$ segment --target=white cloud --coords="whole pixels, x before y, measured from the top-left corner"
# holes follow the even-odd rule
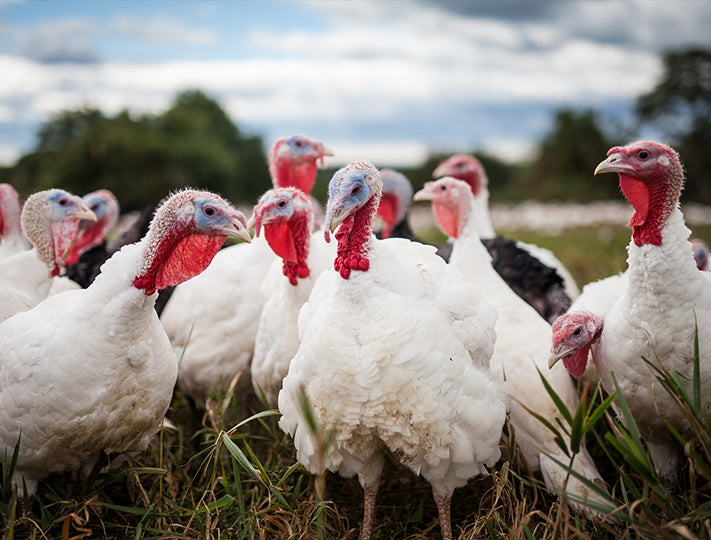
[[[325,158],[325,167],[341,167],[352,161],[361,160],[369,161],[379,168],[386,167],[408,167],[423,161],[429,156],[429,149],[427,145],[417,141],[403,141],[371,140],[359,143],[347,140],[329,140],[326,146],[333,152],[334,156]]]
[[[531,133],[540,131],[539,112],[534,126],[532,116],[511,118],[527,107],[550,110],[560,106],[601,107],[610,102],[625,103],[651,88],[660,74],[659,46],[699,40],[711,44],[704,20],[711,18],[711,3],[632,1],[615,2],[549,2],[545,8],[498,18],[463,16],[461,10],[476,10],[476,3],[454,5],[460,12],[448,11],[436,2],[312,2],[308,5],[332,23],[313,33],[297,29],[259,30],[245,36],[248,48],[259,52],[249,59],[196,62],[179,59],[160,62],[45,63],[49,61],[92,59],[102,32],[127,35],[151,43],[212,47],[219,44],[218,34],[208,27],[196,27],[171,16],[156,16],[147,21],[123,15],[100,24],[81,19],[68,19],[41,27],[43,33],[31,32],[17,42],[16,55],[0,55],[0,73],[4,74],[0,92],[0,122],[40,122],[62,109],[92,106],[112,115],[125,108],[138,113],[159,113],[167,107],[178,91],[197,87],[218,99],[235,121],[257,127],[259,132],[273,134],[286,129],[307,132],[318,129],[348,148],[374,156],[375,163],[390,155],[394,166],[426,154],[425,147],[479,146],[505,157],[527,155]],[[491,118],[482,121],[482,109],[496,109],[507,127],[493,132]]]

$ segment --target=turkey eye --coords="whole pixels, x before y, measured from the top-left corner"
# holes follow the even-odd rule
[[[95,212],[99,209],[100,205],[99,203],[95,203],[91,205],[90,204],[90,209]]]
[[[357,186],[353,188],[351,193],[352,195],[356,195],[360,192],[361,188],[361,186]]]
[[[59,199],[58,204],[61,206],[66,206],[70,203],[69,202],[67,199],[63,198],[61,199]]]
[[[447,188],[447,186],[445,185],[441,185],[440,188],[441,191],[445,191]]]
[[[298,148],[299,148],[303,145],[302,141],[298,141],[298,140],[294,142],[294,145]]]
[[[214,208],[210,207],[206,207],[203,211],[204,214],[208,217],[212,217],[216,214],[216,210]]]
[[[646,151],[640,151],[638,155],[639,159],[644,160],[648,159],[649,155],[650,154]]]
[[[582,331],[580,327],[577,327],[573,333],[574,336],[576,336],[580,335]]]
[[[282,201],[284,200],[277,202],[277,207],[282,209],[286,207],[287,204],[286,201]]]

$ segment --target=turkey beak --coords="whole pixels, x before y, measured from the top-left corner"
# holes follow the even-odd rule
[[[432,178],[436,178],[435,179],[450,175],[449,174],[449,166],[445,163],[440,163],[435,169],[432,174]]]
[[[573,351],[573,348],[567,347],[562,343],[558,344],[558,345],[551,348],[548,365],[550,370],[559,360],[565,357]]]
[[[230,224],[226,226],[224,231],[227,236],[236,238],[244,241],[250,244],[251,240],[251,237],[248,224],[245,228],[244,216],[240,219],[237,215],[232,220]]]
[[[321,149],[321,154],[319,158],[320,165],[322,168],[325,164],[324,157],[329,156],[334,156],[333,152],[330,149],[323,147]]]
[[[616,152],[609,155],[605,160],[598,164],[594,172],[594,175],[611,172],[618,173],[633,172],[634,168],[623,161],[622,153]]]
[[[95,222],[97,221],[97,217],[94,212],[83,203],[78,205],[78,208],[75,210],[71,210],[68,214],[72,217],[79,219]]]
[[[432,199],[426,187],[425,187],[414,194],[413,199],[415,201],[428,201],[432,200]]]

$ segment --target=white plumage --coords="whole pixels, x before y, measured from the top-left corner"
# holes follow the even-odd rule
[[[697,270],[689,240],[690,231],[686,228],[678,203],[683,181],[683,169],[676,152],[667,146],[653,142],[640,141],[623,147],[613,147],[595,172],[618,172],[623,192],[636,211],[629,224],[633,227],[632,240],[628,247],[627,286],[623,295],[613,303],[602,320],[598,320],[599,343],[593,350],[593,358],[605,389],[614,392],[613,373],[643,437],[648,443],[653,463],[662,474],[670,476],[678,461],[678,454],[666,424],[671,425],[685,437],[693,432],[684,415],[656,379],[655,373],[643,358],[672,372],[678,372],[691,393],[694,329],[698,323],[702,395],[707,395],[711,384],[711,288],[706,272]],[[561,325],[558,335],[554,335],[553,360],[566,357],[570,350],[567,343],[577,330],[575,325]],[[583,348],[577,360],[566,360],[575,364],[587,362],[587,350]],[[574,365],[571,370],[579,373],[582,368]],[[576,314],[572,312],[565,316],[569,321]]]
[[[377,170],[367,162],[355,162],[335,173],[330,184],[325,226],[340,224],[335,269],[322,272],[299,316],[300,348],[293,359],[279,395],[280,427],[294,437],[298,458],[312,473],[320,472],[317,449],[300,405],[299,394],[305,391],[313,418],[334,441],[325,454],[325,467],[344,476],[358,475],[366,500],[362,539],[371,536],[374,501],[386,451],[393,453],[404,465],[430,482],[439,510],[443,536],[450,539],[449,503],[453,490],[497,461],[500,455],[499,444],[507,403],[500,386],[487,372],[494,340],[495,313],[482,299],[476,287],[462,279],[462,275],[436,255],[432,247],[402,239],[376,240],[371,233],[382,184]]]
[[[265,238],[279,258],[273,261],[262,284],[262,296],[266,299],[260,315],[251,367],[253,389],[258,397],[263,392],[269,406],[277,407],[277,396],[288,370],[290,361],[297,351],[299,343],[297,321],[300,308],[308,299],[312,288],[320,273],[331,265],[335,255],[334,244],[325,244],[322,230],[312,233],[313,209],[310,200],[300,191],[295,188],[276,188],[264,194],[255,208],[251,222],[255,223],[258,237],[263,226]]]
[[[148,236],[139,243],[126,246],[105,263],[101,273],[88,289],[70,291],[50,297],[30,311],[20,313],[0,324],[0,454],[10,455],[21,436],[20,449],[14,481],[21,493],[21,477],[26,483],[30,494],[34,493],[38,482],[51,473],[90,467],[99,453],[143,451],[155,433],[170,403],[177,372],[177,360],[153,308],[156,297],[155,290],[179,282],[202,270],[228,235],[246,235],[246,220],[222,199],[210,193],[185,190],[172,197],[157,211]]]
[[[474,199],[466,183],[448,176],[434,182],[429,182],[415,196],[415,200],[431,200],[438,222],[446,234],[454,240],[450,264],[460,269],[466,278],[479,286],[485,299],[497,310],[496,342],[490,364],[492,376],[506,381],[511,397],[510,419],[515,431],[515,439],[532,470],[540,470],[548,488],[558,493],[565,491],[573,495],[576,507],[590,511],[584,504],[587,500],[604,501],[598,494],[576,478],[571,476],[552,460],[567,463],[569,460],[556,444],[555,435],[526,409],[533,411],[552,422],[556,418],[564,421],[540,379],[540,372],[570,410],[575,411],[580,403],[574,384],[567,372],[560,366],[548,371],[547,367],[551,338],[551,325],[512,290],[492,267],[489,253],[481,242],[476,229]],[[591,457],[583,445],[573,464],[573,470],[602,487],[604,483]],[[568,438],[564,443],[571,449],[571,442]]]

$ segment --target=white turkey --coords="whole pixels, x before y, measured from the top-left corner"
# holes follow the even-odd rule
[[[184,189],[167,199],[156,212],[147,236],[139,243],[126,246],[105,263],[100,274],[90,287],[54,295],[29,311],[17,314],[0,324],[0,455],[11,456],[19,440],[19,452],[13,482],[21,494],[23,480],[30,494],[34,493],[40,480],[55,472],[71,471],[90,468],[100,453],[139,452],[145,449],[158,429],[171,400],[177,373],[177,360],[153,308],[157,290],[189,278],[203,270],[228,236],[248,237],[245,217],[222,198],[208,192]]]
[[[196,407],[204,408],[210,395],[224,393],[236,378],[235,392],[239,395],[250,389],[250,363],[253,355],[259,319],[264,300],[260,292],[263,280],[276,257],[264,238],[255,238],[253,242],[234,245],[220,251],[205,272],[193,279],[176,287],[161,314],[161,321],[180,360],[178,387],[195,402]],[[314,182],[317,170],[317,162],[323,158],[324,152],[322,143],[301,135],[281,139],[274,144],[269,160],[273,184],[286,187],[291,182],[310,188]]]
[[[562,365],[548,372],[548,365],[552,326],[510,288],[492,266],[490,256],[478,236],[475,216],[476,208],[473,195],[465,182],[446,176],[435,182],[428,182],[415,196],[415,200],[430,200],[438,223],[442,229],[454,242],[449,263],[461,270],[465,277],[479,286],[485,299],[497,310],[496,342],[490,364],[491,374],[502,382],[505,378],[511,397],[510,420],[513,425],[516,441],[529,466],[534,470],[540,470],[547,486],[555,493],[567,492],[577,508],[591,512],[586,501],[605,502],[600,495],[555,463],[554,459],[567,464],[569,460],[557,444],[556,435],[531,414],[530,410],[555,423],[555,419],[565,422],[540,379],[539,372],[544,373],[549,384],[570,410],[577,411],[579,400],[575,385]],[[584,444],[571,466],[575,471],[600,487],[604,486],[603,480]],[[563,441],[570,450],[572,444],[569,438]]]
[[[313,209],[309,200],[301,191],[295,188],[276,188],[265,193],[255,208],[250,223],[254,223],[257,237],[263,228],[265,238],[278,258],[272,264],[262,284],[263,294],[266,299],[260,315],[251,370],[253,389],[258,397],[263,393],[269,407],[277,407],[277,396],[288,370],[290,360],[297,352],[299,344],[297,322],[299,310],[307,300],[314,284],[320,273],[331,265],[336,253],[333,244],[325,244],[321,230],[312,233]]]
[[[688,239],[690,234],[679,208],[679,198],[683,185],[683,169],[678,155],[671,147],[652,141],[640,141],[609,150],[607,159],[598,165],[594,173],[618,172],[622,192],[636,211],[628,224],[632,227],[632,238],[628,248],[627,285],[623,294],[609,308],[603,319],[589,312],[571,312],[557,325],[553,338],[552,362],[563,357],[572,374],[583,373],[588,357],[588,348],[574,345],[576,337],[586,332],[593,334],[584,338],[594,344],[594,333],[599,332],[599,340],[592,350],[592,357],[606,392],[614,392],[613,372],[641,434],[649,445],[650,455],[657,470],[666,477],[671,477],[679,460],[676,444],[667,427],[671,426],[686,438],[693,432],[686,417],[671,397],[660,385],[653,370],[644,359],[671,372],[677,372],[690,394],[693,377],[694,333],[698,325],[701,395],[707,395],[711,386],[711,288],[707,272],[700,272],[697,268]],[[576,323],[576,315],[583,315]]]
[[[0,322],[18,312],[32,308],[51,294],[79,286],[58,275],[65,265],[65,258],[70,251],[81,221],[95,219],[94,215],[80,198],[58,188],[35,193],[27,199],[21,214],[22,227],[33,246],[32,250],[24,250],[0,261]]]
[[[21,212],[21,205],[17,191],[10,184],[4,183],[0,183],[0,260],[30,248],[22,231],[20,218]]]
[[[109,234],[116,226],[119,219],[120,209],[118,201],[113,193],[105,188],[83,195],[82,199],[97,217],[96,222],[82,221],[74,243],[70,252],[65,259],[66,265],[66,275],[84,288],[88,287],[98,274],[101,266],[113,253],[108,251],[107,244],[107,238]],[[139,236],[134,242],[140,240]]]
[[[483,301],[477,287],[463,279],[460,272],[435,255],[433,247],[402,239],[378,240],[371,234],[383,184],[377,169],[367,162],[354,162],[336,172],[330,182],[325,225],[328,230],[340,225],[335,235],[338,245],[333,269],[322,272],[299,316],[300,347],[292,360],[279,397],[280,427],[293,436],[299,461],[312,473],[321,473],[321,457],[324,467],[345,477],[357,475],[364,492],[365,505],[361,539],[372,537],[376,492],[387,452],[416,474],[421,474],[432,486],[444,539],[452,538],[449,506],[453,491],[495,463],[501,454],[498,445],[508,405],[500,384],[490,377],[488,366],[495,339],[495,311]],[[317,448],[306,416],[312,417],[331,443],[327,448]],[[307,416],[302,406],[302,392],[307,397],[309,412]]]
[[[454,155],[439,164],[433,172],[433,178],[448,176],[465,181],[470,187],[474,196],[474,215],[475,225],[480,238],[491,254],[494,268],[515,292],[535,308],[547,321],[552,322],[569,308],[570,304],[579,294],[579,289],[573,277],[560,261],[548,250],[534,245],[512,240],[495,234],[488,207],[488,179],[482,165],[475,157],[467,155]]]

